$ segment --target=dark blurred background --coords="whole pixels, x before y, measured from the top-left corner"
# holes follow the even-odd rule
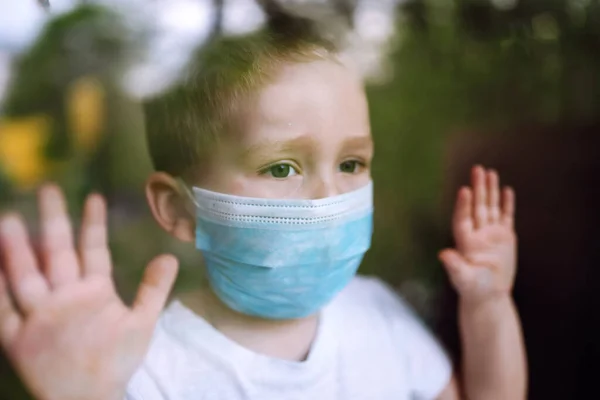
[[[529,358],[531,399],[597,398],[595,385],[600,369],[600,187],[600,0],[346,0],[272,1],[236,0],[86,1],[0,0],[0,212],[10,209],[22,210],[36,231],[35,189],[45,180],[59,181],[69,197],[73,218],[77,222],[84,196],[94,189],[109,199],[112,249],[117,283],[125,299],[131,298],[146,263],[160,251],[175,252],[183,264],[175,293],[194,285],[203,278],[200,258],[194,249],[180,246],[154,227],[143,196],[144,179],[150,170],[139,101],[172,83],[191,50],[219,35],[244,34],[262,26],[279,5],[287,12],[314,19],[325,33],[348,42],[346,56],[358,65],[367,82],[376,152],[373,174],[376,185],[376,228],[373,246],[361,268],[362,273],[379,275],[399,289],[438,334],[460,367],[460,346],[456,326],[456,299],[437,260],[438,250],[453,243],[448,225],[457,188],[468,181],[470,167],[476,162],[498,169],[504,182],[516,188],[520,263],[514,295],[522,318]],[[17,400],[28,398],[4,359],[0,361],[0,400]]]

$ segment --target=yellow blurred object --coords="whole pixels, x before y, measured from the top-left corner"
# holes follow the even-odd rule
[[[44,180],[48,172],[49,166],[43,152],[49,137],[51,125],[50,119],[44,115],[37,115],[13,120],[0,120],[0,168],[17,188],[28,190]]]
[[[74,140],[73,145],[76,151],[82,151],[87,154],[95,149],[100,139],[102,133],[105,114],[105,91],[100,81],[93,76],[85,76],[72,83],[68,90],[66,103],[67,120],[69,124],[70,131]]]

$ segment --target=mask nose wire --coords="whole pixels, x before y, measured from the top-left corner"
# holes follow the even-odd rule
[[[184,196],[184,200],[186,210],[193,216],[196,215],[196,210],[199,206],[199,205],[190,187],[184,182],[182,178],[176,178],[176,181],[179,187],[180,191]]]

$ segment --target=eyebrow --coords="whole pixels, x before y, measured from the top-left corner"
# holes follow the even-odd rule
[[[369,149],[373,148],[373,141],[371,135],[367,136],[361,136],[348,138],[343,144],[342,148],[347,149],[365,149],[365,148]]]
[[[283,153],[301,150],[309,151],[315,148],[316,144],[314,140],[307,136],[300,136],[296,138],[288,140],[264,140],[249,146],[242,152],[241,157],[244,160],[257,156],[262,158],[277,153]],[[373,142],[371,136],[364,136],[362,135],[349,138],[344,141],[341,147],[346,150],[371,150],[373,147]]]
[[[275,153],[290,152],[294,150],[303,149],[310,149],[314,147],[314,142],[310,137],[304,136],[300,136],[290,140],[263,140],[255,144],[248,146],[242,153],[242,158],[246,159],[251,157],[257,153],[266,153],[264,152]]]

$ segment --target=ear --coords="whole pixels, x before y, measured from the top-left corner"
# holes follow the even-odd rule
[[[186,242],[193,242],[195,238],[195,219],[186,208],[186,199],[179,186],[175,178],[163,172],[156,172],[151,174],[146,183],[146,197],[152,213],[158,224],[166,231],[179,240]]]

